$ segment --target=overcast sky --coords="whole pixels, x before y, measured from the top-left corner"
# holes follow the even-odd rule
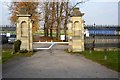
[[[118,24],[120,27],[120,15],[118,15]],[[119,6],[118,10],[118,14],[120,14],[120,3],[119,1],[118,8]]]
[[[83,11],[85,14],[83,17],[86,22],[86,24],[91,24],[91,25],[95,23],[95,24],[100,25],[117,25],[118,23],[118,3],[114,2],[86,2],[88,3],[84,3],[83,5],[80,5],[81,11]]]
[[[120,0],[90,0],[87,2],[79,5],[76,7],[80,7],[81,12],[83,12],[86,14],[83,16],[83,20],[84,19],[86,23],[84,24],[89,25],[93,25],[95,23],[97,25],[118,25],[118,1]],[[0,21],[0,25],[3,25],[10,24],[9,17],[9,12],[7,7],[3,1],[6,1],[4,0],[1,1],[3,2],[0,2],[0,7],[1,5],[0,10],[0,19],[1,17]],[[74,4],[80,0],[71,0],[72,4]]]

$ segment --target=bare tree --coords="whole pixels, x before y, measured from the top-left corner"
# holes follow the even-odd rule
[[[53,31],[52,33],[53,29],[53,28],[55,20],[55,2],[53,2],[51,3],[52,7],[52,8],[51,12],[52,10],[51,14],[51,18],[50,31],[50,37],[54,37],[52,35]]]
[[[45,6],[44,4],[45,10],[44,8],[45,15],[45,19],[44,32],[45,30],[44,34],[45,32],[44,36],[48,37],[49,33],[50,30],[50,37],[53,37],[52,32],[53,34],[52,30],[53,32],[53,27],[57,28],[56,29],[56,37],[59,41],[60,40],[61,28],[62,26],[60,25],[64,25],[64,29],[65,39],[66,41],[67,31],[67,24],[69,17],[70,12],[79,4],[83,3],[86,1],[82,1],[77,3],[73,6],[71,6],[73,7],[69,6],[70,1],[69,3],[69,0],[66,1],[68,2],[45,2]]]
[[[67,33],[66,30],[67,32],[67,27],[68,15],[68,0],[67,0],[66,4],[65,2],[66,8],[65,7],[66,12],[65,19],[64,28],[65,40],[65,42],[67,38],[66,35],[67,37]]]
[[[49,13],[48,4],[50,3],[46,2],[45,3],[45,7],[44,5],[45,9],[45,18],[44,31],[44,36],[47,37],[48,37],[49,32],[48,27],[48,17]]]

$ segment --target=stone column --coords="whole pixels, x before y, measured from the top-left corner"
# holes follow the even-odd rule
[[[72,27],[72,33],[71,31],[72,35],[71,45],[70,46],[72,47],[69,47],[69,52],[71,50],[73,52],[80,52],[84,51],[84,20],[83,22],[82,17],[84,14],[79,11],[79,8],[75,8],[75,10],[74,8],[71,16],[71,20],[72,24],[71,23]]]
[[[32,51],[33,50],[32,45],[33,40],[31,39],[33,39],[32,36],[32,23],[30,18],[28,18],[32,15],[25,15],[19,14],[21,15],[17,15],[18,18],[16,32],[17,36],[17,40],[21,40],[22,43],[20,48],[21,50],[25,50],[25,49],[29,51]]]

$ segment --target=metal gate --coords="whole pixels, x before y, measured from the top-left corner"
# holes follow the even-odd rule
[[[40,44],[38,47],[32,49],[37,50],[48,50],[52,48],[55,44],[68,44],[70,42],[33,42],[34,46],[36,43],[37,45]],[[48,47],[44,47],[40,46],[42,44],[48,44],[49,46]]]

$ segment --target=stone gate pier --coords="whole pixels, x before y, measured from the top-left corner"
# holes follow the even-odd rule
[[[84,51],[84,19],[83,21],[82,17],[84,14],[85,13],[81,13],[79,9],[80,8],[74,8],[72,13],[71,14],[71,19],[69,23],[68,24],[68,31],[69,45],[69,49],[68,49],[71,53],[71,51],[74,52],[80,52]]]
[[[33,42],[32,35],[32,23],[30,18],[28,18],[32,15],[24,14],[21,14],[17,15],[18,18],[16,31],[17,39],[17,40],[21,40],[22,44],[21,42],[21,47],[20,48],[21,50],[25,50],[25,49],[29,51],[32,51],[33,50],[32,43]]]

